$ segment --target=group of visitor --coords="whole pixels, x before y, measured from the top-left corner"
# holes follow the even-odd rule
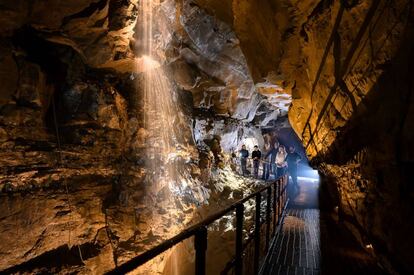
[[[284,145],[280,145],[276,142],[271,148],[270,147],[264,155],[262,153],[257,145],[255,145],[251,157],[253,161],[253,176],[258,179],[259,175],[259,170],[260,162],[262,162],[262,170],[263,168],[262,180],[268,180],[271,174],[274,175],[274,178],[278,178],[284,175],[288,172],[293,181],[294,186],[297,186],[297,164],[301,161],[301,157],[296,151],[294,146],[289,146],[289,152],[287,152]],[[240,160],[242,175],[245,176],[250,174],[250,172],[247,168],[247,163],[249,156],[249,151],[247,150],[245,145],[243,145],[240,151]]]

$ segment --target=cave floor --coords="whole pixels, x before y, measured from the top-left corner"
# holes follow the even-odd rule
[[[270,263],[265,269],[264,274],[372,274],[386,274],[379,267],[374,257],[362,248],[348,231],[340,224],[333,219],[331,214],[319,209],[318,202],[318,196],[319,182],[315,180],[311,180],[304,178],[299,178],[299,183],[300,189],[295,196],[291,196],[283,226],[275,241],[271,256]]]

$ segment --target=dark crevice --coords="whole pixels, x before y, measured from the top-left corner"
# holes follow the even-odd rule
[[[86,243],[79,246],[74,246],[70,248],[66,245],[61,246],[57,248],[46,252],[30,260],[2,271],[2,273],[7,274],[30,272],[36,272],[36,274],[55,274],[60,271],[64,269],[68,269],[70,267],[79,267],[84,265],[82,261],[79,252],[79,248],[82,252],[82,256],[83,260],[95,257],[99,255],[102,248],[101,246],[90,243]]]
[[[86,8],[79,12],[69,16],[65,17],[62,22],[62,26],[66,24],[73,19],[80,18],[86,18],[91,16],[94,12],[98,10],[102,10],[107,4],[109,0],[102,0],[92,3]]]
[[[330,6],[333,2],[333,0],[321,0],[315,7],[312,11],[308,17],[308,20],[318,15],[323,13],[324,10]]]
[[[343,0],[341,1],[342,3],[345,7],[345,8],[350,9],[356,6],[360,3],[360,0]]]
[[[68,70],[68,65],[61,61],[61,57],[65,53],[73,51],[70,47],[64,46],[57,47],[53,44],[41,38],[36,30],[28,26],[26,26],[16,32],[13,38],[13,42],[16,47],[21,48],[27,53],[25,60],[39,65],[47,76],[47,83],[54,86],[54,92],[51,99],[57,106],[59,103],[60,91],[62,88],[64,82],[65,84]],[[47,129],[56,135],[51,105],[54,105],[49,102],[49,106],[47,106],[47,111],[44,118]],[[63,114],[58,113],[58,117]]]

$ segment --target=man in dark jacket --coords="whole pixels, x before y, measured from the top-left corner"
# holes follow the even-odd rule
[[[259,149],[257,145],[254,146],[254,151],[252,152],[253,164],[253,168],[254,172],[253,173],[255,178],[258,178],[258,173],[259,167],[261,156],[262,155],[260,150]]]
[[[266,145],[265,143],[264,152],[265,152],[264,155],[262,162],[263,173],[262,176],[262,180],[267,180],[269,177],[270,164],[269,160],[266,156],[268,151],[270,150],[269,147],[271,145]]]
[[[263,171],[263,178],[261,179],[267,180],[269,177],[269,173],[271,173],[275,175],[276,177],[276,170],[275,161],[278,150],[279,144],[278,142],[275,142],[271,147],[269,151],[265,154],[264,161],[266,161],[268,162],[266,166],[267,167],[266,171],[267,172]],[[270,155],[270,159],[269,157]]]
[[[249,156],[249,154],[248,150],[247,150],[245,145],[242,145],[242,149],[240,151],[240,160],[241,164],[242,174],[244,176],[248,174],[247,169],[247,160]]]
[[[298,189],[299,188],[297,180],[297,166],[298,164],[301,160],[302,159],[300,155],[296,152],[295,153],[295,148],[294,146],[290,146],[289,148],[289,152],[286,158],[286,160],[288,164],[288,172],[291,178],[292,178],[293,186]]]

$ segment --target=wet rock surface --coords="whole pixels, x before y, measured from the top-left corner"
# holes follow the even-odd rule
[[[289,110],[289,121],[302,141],[313,164],[330,178],[329,189],[332,197],[337,197],[332,207],[339,206],[347,225],[363,246],[371,244],[390,272],[409,273],[413,268],[408,259],[411,255],[412,238],[406,239],[412,227],[410,216],[412,210],[412,190],[407,184],[413,180],[408,171],[413,167],[412,150],[409,144],[412,137],[409,119],[412,115],[412,80],[409,76],[414,71],[408,60],[412,60],[413,35],[411,28],[413,23],[412,2],[406,1],[281,1],[279,6],[260,1],[233,1],[229,4],[223,4],[218,1],[201,1],[197,2],[211,13],[231,23],[240,40],[254,38],[263,24],[261,20],[249,21],[249,17],[266,18],[268,23],[276,19],[281,36],[275,35],[266,40],[281,46],[282,51],[273,55],[278,60],[274,63],[276,69],[258,65],[261,60],[249,51],[248,47],[253,48],[252,43],[245,47],[241,41],[241,46],[252,72],[263,70],[259,75],[263,77],[274,71],[283,76],[285,92],[291,86],[292,104]],[[261,47],[261,57],[267,56],[265,48]],[[261,44],[261,38],[251,40]],[[266,16],[273,11],[271,20]],[[243,25],[241,21],[248,21],[249,25]],[[270,27],[265,30],[270,32],[275,30]],[[245,16],[237,17],[242,12]],[[399,225],[394,227],[388,224]]]
[[[1,172],[0,178],[1,200],[1,255],[0,269],[10,273],[34,273],[39,272],[100,274],[142,252],[256,188],[254,181],[245,181],[228,168],[230,161],[226,155],[241,144],[243,136],[230,139],[242,129],[252,137],[260,132],[256,126],[246,123],[255,117],[255,109],[265,102],[256,91],[236,38],[230,27],[210,16],[200,9],[183,3],[184,14],[174,15],[180,6],[171,1],[163,3],[164,18],[180,24],[171,29],[160,29],[167,33],[182,32],[180,37],[166,40],[164,48],[169,60],[164,68],[174,74],[173,79],[178,88],[174,96],[182,101],[182,110],[174,120],[181,134],[179,155],[175,161],[182,166],[187,180],[186,187],[177,189],[153,187],[147,166],[146,143],[149,136],[144,127],[142,80],[140,61],[134,53],[139,50],[140,35],[136,32],[138,2],[108,1],[75,2],[49,4],[56,8],[49,14],[45,5],[22,5],[18,10],[9,2],[3,11],[6,24],[2,27],[0,76],[2,80],[0,108]],[[216,119],[223,122],[215,132],[202,130],[194,141],[191,119],[194,107],[212,111],[214,115],[198,120],[216,124]],[[201,18],[206,19],[205,27],[212,31],[202,35],[196,27]],[[163,273],[164,263],[160,260],[149,268]],[[220,136],[226,130],[228,137],[221,143],[214,143],[214,136]],[[177,45],[189,43],[179,51],[174,50]],[[228,120],[236,126],[225,126]],[[254,104],[249,103],[252,98],[257,98]],[[227,40],[228,47],[220,47]],[[215,40],[215,48],[208,47]],[[240,90],[240,103],[236,98]]]
[[[387,268],[403,273],[412,270],[411,257],[412,238],[406,239],[414,226],[411,221],[413,193],[410,172],[413,165],[413,140],[412,53],[412,1],[306,1],[286,0],[275,2],[264,0],[203,1],[164,1],[159,7],[158,54],[166,59],[160,66],[169,73],[173,84],[172,99],[180,101],[180,110],[174,118],[175,131],[183,133],[178,141],[176,160],[188,181],[183,189],[153,188],[145,149],[150,135],[144,128],[143,81],[142,35],[140,31],[139,1],[101,0],[50,1],[2,1],[0,12],[0,207],[3,213],[0,217],[0,270],[15,272],[91,273],[100,274],[169,237],[212,212],[255,188],[254,183],[237,177],[231,170],[230,154],[247,141],[261,146],[273,137],[262,136],[262,129],[287,127],[288,121],[302,140],[313,163],[331,179],[329,190],[347,225],[362,244],[370,243]],[[167,262],[159,260],[149,266],[161,273],[172,259],[170,254]],[[46,267],[57,254],[61,260]]]

